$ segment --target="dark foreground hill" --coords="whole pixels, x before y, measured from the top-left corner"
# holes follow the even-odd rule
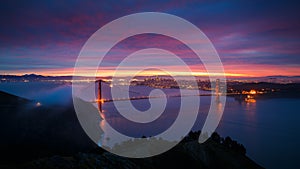
[[[110,169],[121,168],[132,169],[141,168],[145,169],[164,168],[187,168],[219,169],[223,168],[238,169],[255,169],[261,167],[251,160],[245,155],[246,151],[241,145],[230,139],[223,139],[218,136],[210,138],[206,143],[200,145],[197,141],[197,134],[192,133],[170,151],[154,157],[140,159],[126,158],[117,156],[103,150],[93,143],[83,131],[78,121],[72,103],[68,106],[60,106],[40,105],[32,101],[24,99],[0,91],[0,129],[1,133],[0,146],[1,151],[0,164],[0,168],[50,169],[59,168],[103,168]]]

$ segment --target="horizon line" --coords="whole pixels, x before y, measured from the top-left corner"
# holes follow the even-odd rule
[[[69,74],[61,75],[63,74],[56,75],[50,74],[24,73],[22,74],[0,74],[0,76],[18,76],[20,77],[28,75],[33,75],[47,77],[84,77],[89,78],[96,77],[94,78],[103,77],[107,78],[109,77],[113,77],[113,75],[99,75],[95,76],[89,75],[77,75]],[[260,76],[242,75],[233,75],[229,74],[229,75],[225,73],[225,77],[228,78],[255,78],[274,77],[300,77],[300,75],[290,75],[292,76],[284,75],[276,75]],[[201,75],[173,75],[175,76],[190,77],[188,76],[201,77],[216,77],[221,75],[213,75],[203,74]],[[171,75],[163,74],[156,74],[158,75],[151,74],[145,75],[138,75],[134,77],[142,77],[161,76],[169,76]],[[118,77],[130,77],[130,75],[122,75],[120,76],[115,76]]]

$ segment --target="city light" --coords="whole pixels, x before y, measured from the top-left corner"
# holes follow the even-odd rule
[[[250,90],[250,92],[249,93],[253,95],[257,93],[255,90]]]

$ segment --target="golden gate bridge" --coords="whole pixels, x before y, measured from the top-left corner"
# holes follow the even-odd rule
[[[216,80],[216,83],[215,92],[207,93],[203,94],[203,93],[196,94],[198,95],[192,94],[194,95],[189,94],[181,95],[183,94],[169,95],[161,95],[155,96],[143,95],[143,94],[139,92],[128,91],[126,92],[138,93],[136,94],[141,94],[141,96],[137,96],[128,98],[106,98],[106,99],[102,97],[102,84],[108,84],[109,86],[109,83],[101,79],[100,80],[96,80],[95,82],[97,85],[98,86],[97,91],[97,99],[91,102],[97,103],[99,109],[101,113],[102,111],[102,104],[104,104],[106,102],[120,101],[131,100],[138,100],[154,98],[159,98],[168,97],[166,98],[175,97],[183,97],[202,96],[221,96],[219,84],[219,80]]]

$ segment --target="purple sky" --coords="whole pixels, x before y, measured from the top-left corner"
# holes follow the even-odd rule
[[[0,74],[19,74],[30,73],[59,75],[72,74],[73,67],[80,50],[87,39],[97,30],[107,23],[122,16],[134,13],[152,11],[173,14],[183,18],[198,26],[211,40],[219,54],[227,73],[255,76],[278,75],[300,75],[300,3],[296,1],[241,1],[193,1],[187,2],[179,1],[140,1],[136,2],[130,1],[114,1],[110,2],[92,1],[76,1],[71,0],[61,1],[18,1],[8,0],[1,2],[0,9]],[[153,46],[153,42],[157,41],[153,36],[146,35],[129,39],[117,46],[115,51],[111,53],[112,57],[106,59],[108,65],[117,63],[119,56],[130,51]],[[165,48],[171,48],[179,52],[186,49],[181,46],[172,47],[177,43],[166,39]],[[183,58],[187,62],[194,62],[186,54]],[[202,65],[190,65],[200,69]],[[165,37],[158,37],[162,42]]]

